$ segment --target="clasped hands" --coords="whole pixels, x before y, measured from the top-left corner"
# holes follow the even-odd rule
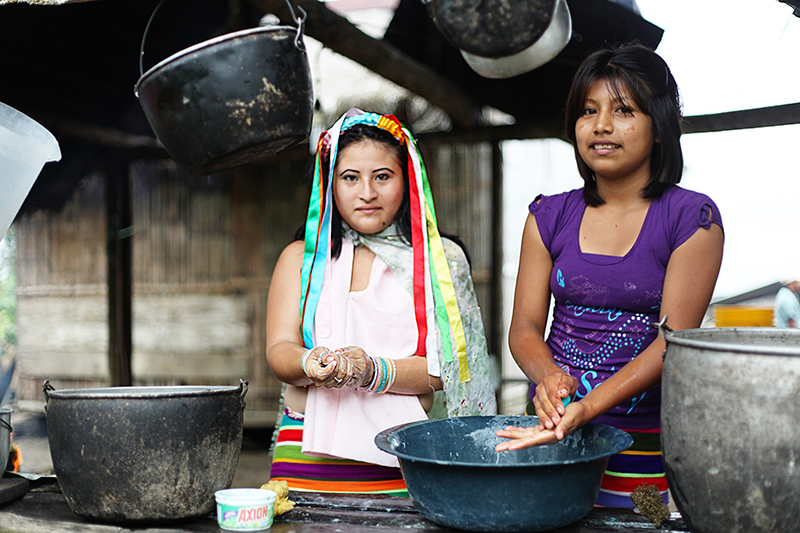
[[[564,400],[577,390],[577,380],[564,373],[555,373],[546,376],[536,388],[536,393],[533,401],[540,423],[532,427],[524,427],[508,426],[504,429],[496,432],[496,436],[511,439],[500,443],[494,448],[498,452],[514,450],[557,443],[562,440],[576,429],[583,425],[584,407],[580,402],[573,402],[566,406]]]
[[[315,386],[324,388],[361,387],[368,383],[372,379],[373,367],[372,362],[362,348],[355,346],[349,346],[332,350],[323,346],[318,346],[303,355],[304,360],[302,366],[305,373]]]

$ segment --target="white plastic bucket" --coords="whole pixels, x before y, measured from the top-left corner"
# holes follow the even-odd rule
[[[55,137],[46,129],[24,114],[0,102],[0,240],[4,237],[42,168],[46,162],[60,160],[61,152]]]
[[[6,470],[10,449],[10,439],[11,429],[10,420],[13,410],[9,408],[0,408],[0,476]]]
[[[277,495],[273,490],[257,489],[239,488],[241,489],[228,489],[215,492],[217,507],[217,520],[221,529],[231,531],[260,531],[268,529],[272,526],[274,511],[274,505]]]

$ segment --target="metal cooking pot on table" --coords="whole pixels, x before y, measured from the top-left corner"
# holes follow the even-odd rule
[[[661,432],[664,464],[671,492],[686,524],[695,533],[786,533],[798,531],[800,519],[800,330],[772,328],[716,328],[670,331],[661,326],[667,344],[662,379]]]
[[[497,453],[494,446],[505,440],[496,436],[497,431],[508,426],[536,426],[539,418],[532,416],[501,416],[475,416],[428,420],[399,426],[382,431],[375,438],[376,445],[382,450],[398,457],[412,503],[425,518],[445,526],[474,531],[511,532],[533,532],[549,530],[577,522],[591,511],[599,491],[601,481],[609,457],[630,447],[634,439],[624,431],[602,424],[586,425],[556,444]]]
[[[228,488],[233,480],[241,449],[243,430],[244,397],[247,391],[247,382],[242,379],[239,386],[186,386],[122,387],[56,390],[46,380],[43,385],[46,401],[46,424],[53,467],[63,493],[72,511],[83,517],[109,522],[137,522],[178,519],[210,513],[215,509],[215,491]]]

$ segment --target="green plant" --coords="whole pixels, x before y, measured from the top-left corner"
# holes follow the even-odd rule
[[[13,226],[0,243],[0,353],[11,352],[16,344],[16,270],[15,266],[16,248],[16,240]]]

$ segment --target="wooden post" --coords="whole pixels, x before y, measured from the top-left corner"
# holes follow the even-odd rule
[[[129,163],[126,157],[118,152],[112,151],[113,159],[109,159],[105,167],[105,195],[107,226],[107,274],[108,296],[108,328],[109,334],[108,355],[110,386],[132,386],[131,356],[132,352],[132,215],[129,167]]]
[[[503,211],[502,207],[503,199],[503,161],[501,143],[493,139],[491,146],[492,189],[491,194],[491,230],[492,234],[491,253],[491,269],[489,321],[491,325],[490,334],[488,341],[489,352],[495,354],[501,365],[504,340],[503,315]]]

